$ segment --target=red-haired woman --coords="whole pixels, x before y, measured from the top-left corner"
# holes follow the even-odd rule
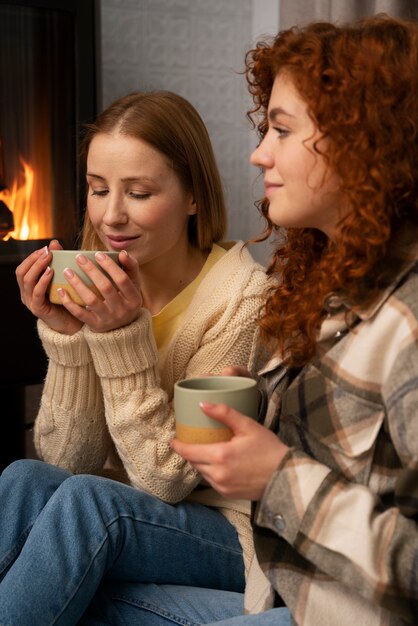
[[[374,626],[416,624],[418,613],[418,67],[418,25],[381,15],[347,26],[318,23],[282,32],[271,43],[261,43],[247,55],[247,77],[255,105],[250,115],[258,125],[261,141],[250,160],[264,171],[265,197],[261,205],[271,229],[284,228],[286,240],[276,250],[269,272],[280,279],[267,298],[262,324],[265,337],[275,347],[275,356],[259,377],[265,392],[262,412],[263,426],[223,405],[207,405],[204,412],[233,428],[235,435],[231,442],[199,447],[173,442],[173,448],[196,467],[213,487],[227,497],[254,500],[254,531],[259,567],[248,575],[246,601],[247,615],[232,617],[233,609],[224,593],[223,625],[286,624],[291,614],[292,623],[305,626],[329,624]],[[216,592],[208,592],[204,606],[216,605]]]

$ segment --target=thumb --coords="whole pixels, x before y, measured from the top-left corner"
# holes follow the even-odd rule
[[[200,407],[207,416],[223,424],[236,434],[245,430],[249,422],[254,422],[253,419],[244,415],[235,409],[226,404],[215,404],[202,401],[200,403]]]
[[[49,245],[49,250],[58,250],[63,249],[61,244],[60,243],[57,239],[52,239]]]
[[[244,366],[235,365],[231,365],[226,367],[222,369],[221,374],[221,375],[226,376],[235,376],[253,378],[253,377],[249,370]]]
[[[119,253],[119,260],[122,267],[130,278],[134,283],[134,284],[139,285],[139,269],[137,260],[131,256],[124,250]]]

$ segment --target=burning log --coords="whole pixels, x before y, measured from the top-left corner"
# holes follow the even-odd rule
[[[0,199],[0,238],[2,239],[10,232],[14,230],[14,219],[13,214],[5,203]]]

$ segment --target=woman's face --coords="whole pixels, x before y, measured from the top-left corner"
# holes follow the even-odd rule
[[[166,262],[170,268],[177,250],[187,249],[188,243],[187,227],[189,216],[196,213],[196,207],[191,193],[184,190],[176,174],[170,166],[165,156],[141,140],[117,133],[108,135],[103,133],[95,136],[90,144],[87,161],[87,173],[88,193],[87,210],[93,226],[106,249],[119,251],[124,249],[142,265],[150,263],[157,263],[163,268]]]
[[[342,217],[341,206],[341,196],[338,177],[328,168],[324,158],[314,150],[315,141],[320,151],[325,151],[327,145],[308,113],[307,104],[300,96],[294,86],[290,77],[285,74],[277,74],[273,85],[268,108],[268,130],[261,143],[251,155],[251,163],[262,168],[264,172],[265,195],[269,201],[268,215],[274,224],[287,228],[318,228],[332,238],[336,234],[337,224]]]

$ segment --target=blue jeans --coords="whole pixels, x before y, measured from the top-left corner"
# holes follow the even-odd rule
[[[287,608],[276,608],[257,615],[243,615],[243,594],[238,592],[173,585],[161,585],[133,583],[126,583],[103,584],[87,612],[80,622],[80,626],[103,626],[107,624],[123,624],[127,626],[171,626],[175,624],[185,626],[195,626],[200,625],[215,626],[291,626],[291,617]]]
[[[39,461],[23,460],[14,463],[4,470],[0,478],[0,625],[5,626],[26,626],[73,625],[79,623],[122,625],[151,624],[148,618],[151,613],[143,617],[135,603],[117,601],[115,593],[138,589],[145,583],[144,589],[166,585],[192,586],[234,592],[241,603],[236,610],[241,611],[244,576],[242,553],[235,528],[217,511],[194,503],[167,504],[146,493],[115,481],[90,475],[71,475],[63,470]],[[167,619],[164,623],[197,623]],[[231,617],[231,612],[219,616]]]

